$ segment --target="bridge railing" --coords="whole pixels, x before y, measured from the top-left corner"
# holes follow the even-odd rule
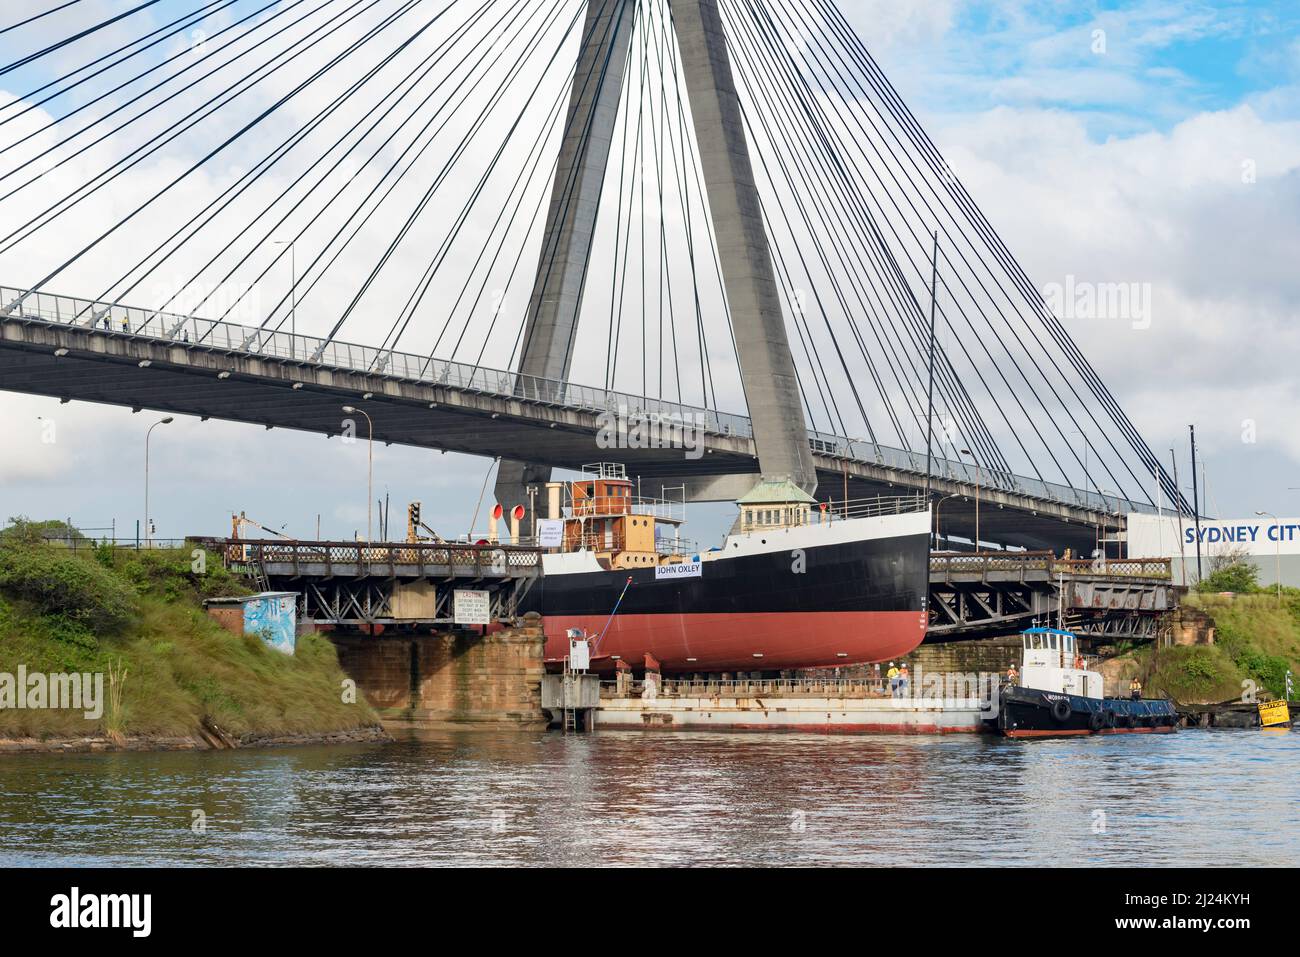
[[[1136,502],[1122,496],[1078,489],[1059,483],[1054,483],[1002,470],[977,467],[974,463],[937,456],[930,463],[931,473],[938,478],[984,488],[1018,494],[1106,513],[1137,511],[1155,511],[1149,504]],[[920,453],[810,430],[810,444],[814,452],[913,473],[925,474],[926,456]]]
[[[683,424],[709,434],[753,438],[749,417],[595,387],[352,343],[169,312],[0,286],[0,319],[16,318],[84,328],[107,334],[146,338],[191,348],[203,348],[347,370],[595,413],[639,418],[666,424]],[[973,463],[938,457],[931,461],[933,474],[945,479],[1107,513],[1155,510],[1150,506],[1115,495],[1107,495],[995,469],[977,468]],[[809,431],[810,444],[814,452],[924,475],[926,455],[821,432]]]
[[[686,426],[713,434],[753,438],[749,417],[594,387],[347,342],[162,311],[0,286],[0,318],[35,320],[105,333],[158,340],[191,348],[203,348],[379,375],[597,413],[606,413]]]
[[[509,575],[514,570],[540,570],[542,549],[509,545],[476,545],[457,543],[384,543],[324,542],[193,538],[196,544],[222,555],[226,564],[360,566],[388,568],[399,567],[448,567],[481,569],[487,574]]]
[[[997,552],[934,554],[930,559],[931,576],[951,576],[996,573],[1021,573],[1031,571],[1044,571],[1053,576],[1172,579],[1172,559],[1107,559],[1083,560],[1058,558],[1050,551],[1028,551],[1013,553]]]
[[[1172,579],[1172,559],[1121,559],[1089,560],[1058,560],[1053,563],[1053,570],[1076,575],[1103,575],[1109,577],[1131,577]]]

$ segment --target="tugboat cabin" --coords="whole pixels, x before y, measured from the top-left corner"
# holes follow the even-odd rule
[[[1075,665],[1083,662],[1076,646],[1077,638],[1070,632],[1049,628],[1032,628],[1022,632],[1023,650],[1021,681],[1023,687],[1056,693],[1062,693],[1097,699],[1103,698],[1103,678],[1101,674]]]

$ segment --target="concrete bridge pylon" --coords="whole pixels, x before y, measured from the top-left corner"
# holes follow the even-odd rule
[[[766,229],[717,0],[676,0],[672,6],[674,25],[736,345],[760,472],[755,478],[788,478],[812,494],[817,478]],[[627,52],[633,29],[636,0],[590,0],[537,273],[526,322],[519,371],[549,379],[567,381],[599,202],[624,83]],[[522,461],[501,460],[496,486],[497,500],[510,505],[526,501],[526,486],[549,479],[550,468]]]

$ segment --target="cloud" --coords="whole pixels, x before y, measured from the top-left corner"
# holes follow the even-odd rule
[[[917,0],[907,3],[899,3],[894,0],[859,0],[841,6],[845,17],[872,50],[881,50],[896,46],[932,42],[944,36],[952,28],[960,0]]]
[[[947,117],[936,133],[946,156],[1040,288],[1049,283],[1130,283],[1150,286],[1152,300],[1149,329],[1123,318],[1066,320],[1066,326],[1146,437],[1158,448],[1195,420],[1207,451],[1239,451],[1243,421],[1257,423],[1260,443],[1269,443],[1294,463],[1300,463],[1300,425],[1288,411],[1300,406],[1300,382],[1292,370],[1300,349],[1300,241],[1293,227],[1300,204],[1300,122],[1265,120],[1249,106],[1195,115],[1165,133],[1152,132],[1095,142],[1079,117],[1060,111],[1002,108],[973,116]]]

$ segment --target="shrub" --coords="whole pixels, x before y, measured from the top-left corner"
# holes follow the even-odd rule
[[[1259,590],[1258,576],[1259,572],[1255,565],[1247,561],[1239,561],[1214,571],[1199,582],[1196,588],[1203,593],[1232,592],[1238,594],[1248,594]]]
[[[98,634],[111,634],[122,630],[132,619],[135,604],[132,592],[110,572],[97,563],[59,549],[44,545],[17,545],[0,543],[0,591],[13,598],[30,603],[38,613],[62,619]]]
[[[1244,652],[1237,657],[1236,663],[1242,671],[1277,696],[1282,696],[1285,692],[1285,676],[1291,665],[1285,657],[1270,655],[1251,649]]]
[[[48,541],[86,541],[86,536],[76,528],[61,520],[34,521],[22,516],[9,518],[10,526],[0,530],[0,544],[36,544]]]

